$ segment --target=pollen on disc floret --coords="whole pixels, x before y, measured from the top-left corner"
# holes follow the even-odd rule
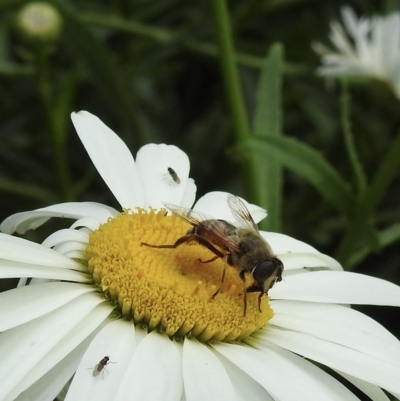
[[[268,302],[268,297],[264,295],[261,305],[262,313],[258,309],[258,293],[247,293],[247,315],[243,317],[243,284],[240,278],[238,269],[228,266],[224,282],[218,294],[211,298],[221,284],[221,277],[225,262],[221,258],[209,263],[201,263],[211,258],[215,255],[204,247],[196,243],[184,244],[174,249],[161,249],[142,246],[142,242],[159,245],[164,244],[173,244],[179,238],[184,235],[190,226],[175,216],[166,216],[166,209],[145,211],[139,208],[133,212],[127,210],[104,224],[91,234],[87,250],[89,270],[98,286],[108,298],[117,303],[123,316],[128,319],[132,318],[137,323],[146,324],[150,330],[157,329],[171,336],[193,336],[202,341],[230,341],[243,339],[266,324],[273,314]]]

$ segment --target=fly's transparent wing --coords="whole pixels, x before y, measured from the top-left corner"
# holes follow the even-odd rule
[[[189,224],[195,227],[201,225],[203,221],[215,220],[215,218],[199,212],[184,207],[171,204],[167,203],[164,203],[164,206],[173,214]]]
[[[238,222],[240,227],[249,229],[254,231],[258,234],[258,228],[246,206],[242,200],[238,197],[233,195],[228,195],[227,199],[228,205],[233,215]]]
[[[102,370],[103,370],[104,366],[100,364],[97,364],[94,368],[93,372],[93,376],[98,376]]]
[[[231,252],[238,251],[239,247],[238,243],[234,241],[230,235],[230,231],[227,227],[233,227],[231,224],[224,221],[216,219],[203,213],[199,212],[176,205],[164,203],[164,206],[176,216],[194,227],[201,227],[202,233],[209,241],[218,244],[223,243]]]

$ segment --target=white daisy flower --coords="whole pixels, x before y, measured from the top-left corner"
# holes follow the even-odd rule
[[[400,97],[400,12],[394,12],[384,17],[375,16],[371,18],[362,17],[358,19],[353,10],[348,7],[342,7],[342,14],[344,27],[336,21],[331,23],[330,39],[335,48],[333,51],[318,43],[314,45],[314,49],[322,56],[323,66],[318,69],[319,74],[327,76],[367,76],[385,81],[395,92],[396,96]]]
[[[178,249],[159,249],[141,246],[142,242],[153,244],[172,244],[187,231],[188,225],[176,216],[168,216],[161,207],[164,201],[189,208],[194,200],[195,186],[189,176],[189,163],[186,155],[174,146],[148,145],[140,149],[135,162],[123,142],[98,119],[85,111],[72,116],[75,127],[96,167],[123,208],[122,212],[97,203],[68,203],[14,215],[2,222],[0,238],[0,277],[31,278],[29,284],[0,294],[0,356],[0,401],[53,400],[73,376],[65,400],[142,400],[201,401],[206,400],[354,400],[358,398],[336,377],[341,377],[375,400],[389,400],[381,388],[396,396],[400,395],[400,342],[375,321],[347,306],[351,304],[400,305],[400,287],[385,281],[344,271],[337,262],[306,244],[281,234],[261,232],[284,265],[283,281],[276,284],[262,300],[260,312],[257,293],[247,293],[247,312],[243,315],[243,284],[236,269],[229,266],[219,293],[213,300],[212,295],[221,284],[221,273],[225,265],[219,258],[210,263],[200,263],[214,255],[203,246],[183,244]],[[8,234],[21,233],[38,227],[51,217],[62,217],[76,220],[71,227],[54,233],[40,245]],[[227,193],[215,192],[202,197],[195,205],[195,210],[235,223],[227,203]],[[246,204],[256,223],[266,215],[263,209]],[[179,176],[179,184],[166,174],[171,167]]]

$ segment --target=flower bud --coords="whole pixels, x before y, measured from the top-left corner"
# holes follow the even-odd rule
[[[25,43],[31,46],[40,46],[52,44],[58,39],[61,33],[63,21],[61,16],[57,9],[50,4],[45,2],[32,2],[34,3],[29,3],[22,7],[18,13],[16,20],[16,25],[17,31]]]

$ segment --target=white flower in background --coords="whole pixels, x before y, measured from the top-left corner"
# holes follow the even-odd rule
[[[334,51],[318,43],[314,45],[314,49],[322,56],[322,62],[323,66],[318,69],[318,73],[325,76],[366,76],[385,81],[393,90],[396,96],[400,97],[400,12],[394,12],[384,17],[375,16],[371,18],[362,17],[358,19],[353,10],[348,7],[343,7],[342,12],[344,27],[336,21],[331,23],[330,39],[334,47]]]
[[[306,244],[281,234],[261,232],[285,266],[283,281],[275,285],[258,310],[258,293],[249,293],[247,312],[243,317],[242,283],[236,269],[229,267],[219,294],[212,301],[211,296],[219,285],[224,264],[221,259],[203,264],[197,259],[208,260],[212,254],[202,246],[185,244],[176,249],[158,249],[141,246],[141,242],[171,244],[186,232],[187,226],[183,221],[160,210],[163,201],[190,207],[194,200],[195,186],[189,176],[189,162],[186,155],[174,146],[147,145],[139,151],[135,162],[123,142],[97,118],[84,111],[72,116],[75,127],[96,167],[123,208],[123,212],[97,203],[66,203],[11,216],[2,223],[0,238],[0,277],[32,278],[27,285],[0,294],[0,383],[0,401],[16,400],[53,400],[73,375],[66,400],[162,401],[265,400],[357,400],[356,396],[334,377],[310,361],[325,365],[358,388],[373,400],[389,400],[381,388],[396,396],[400,395],[400,342],[374,320],[346,306],[350,304],[400,305],[400,287],[385,281],[344,271],[337,262]],[[51,217],[62,217],[76,220],[70,228],[55,232],[40,245],[8,234],[37,228]],[[235,223],[226,201],[226,193],[208,193],[195,204],[195,209]],[[265,211],[253,205],[247,205],[257,223],[265,216]],[[111,363],[97,376],[92,375],[96,366],[106,355]],[[179,175],[180,183],[176,183],[167,173],[169,166]]]

